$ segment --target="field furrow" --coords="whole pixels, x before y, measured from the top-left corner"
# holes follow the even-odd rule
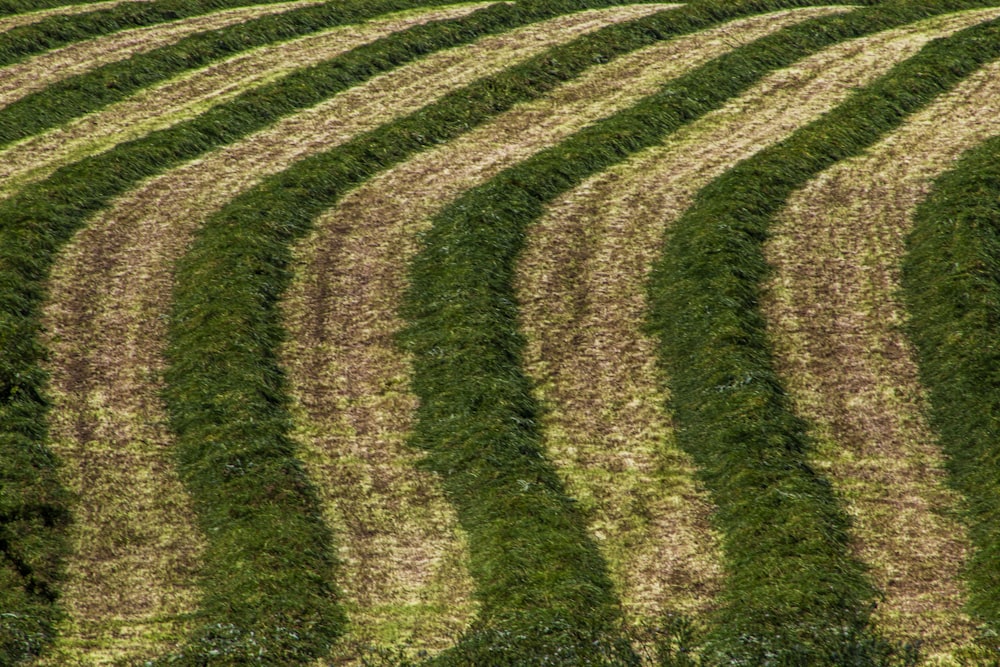
[[[46,316],[55,405],[52,448],[69,464],[68,486],[85,492],[75,531],[77,549],[64,599],[70,614],[70,645],[85,651],[90,642],[106,647],[116,634],[135,645],[119,649],[129,655],[144,655],[154,649],[135,628],[144,622],[191,610],[190,582],[180,583],[197,565],[198,539],[171,469],[171,440],[161,425],[166,421],[160,398],[163,342],[171,288],[171,267],[185,249],[198,225],[212,212],[265,177],[310,154],[375,127],[458,86],[590,30],[662,9],[654,4],[569,15],[481,41],[467,48],[434,56],[371,81],[233,145],[143,184],[94,218],[67,249],[53,274]],[[176,549],[170,558],[155,558],[157,550],[172,542]]]
[[[321,0],[299,0],[291,2],[236,8],[188,18],[165,24],[117,32],[107,36],[72,44],[0,69],[0,109],[24,97],[62,80],[108,63],[127,59],[134,55],[152,50],[196,33],[217,29],[267,15],[319,4]]]
[[[429,557],[427,551],[448,534],[433,536],[447,511],[439,506],[422,507],[423,521],[413,514],[413,488],[422,489],[418,497],[443,502],[433,480],[412,469],[418,454],[404,444],[416,404],[408,385],[409,364],[392,340],[403,325],[396,312],[404,290],[406,267],[417,249],[417,238],[429,216],[465,190],[479,184],[531,154],[556,143],[584,125],[616,111],[658,88],[668,79],[734,47],[730,37],[748,41],[798,20],[841,10],[822,8],[754,17],[639,50],[590,71],[535,102],[523,104],[440,149],[424,153],[362,185],[316,222],[317,230],[299,252],[300,275],[290,291],[284,310],[291,337],[284,359],[305,420],[300,427],[304,458],[326,504],[329,523],[342,531],[343,589],[372,627],[366,633],[361,613],[353,616],[357,636],[377,636],[388,620],[378,617],[423,582],[437,582],[427,567],[450,562],[443,556]]]
[[[665,228],[690,205],[696,192],[732,164],[785,137],[845,99],[853,86],[864,85],[919,49],[928,41],[998,13],[993,11],[938,18],[837,45],[774,74],[723,107],[675,133],[662,147],[650,149],[558,198],[528,237],[518,281],[526,339],[526,368],[538,383],[545,410],[546,447],[566,479],[567,487],[592,515],[591,530],[604,550],[633,622],[650,623],[664,613],[690,613],[708,610],[719,587],[718,540],[709,525],[710,503],[695,482],[691,460],[674,445],[669,417],[663,411],[669,400],[656,366],[655,342],[641,332],[646,312],[644,287]]]
[[[967,595],[959,577],[969,550],[965,530],[956,517],[957,496],[946,484],[942,453],[926,422],[926,406],[912,351],[901,329],[906,316],[899,300],[900,264],[913,213],[934,180],[964,151],[1000,131],[1000,63],[983,68],[863,155],[835,165],[795,194],[778,218],[766,254],[775,271],[765,304],[780,371],[795,401],[796,409],[813,423],[821,443],[811,460],[827,473],[851,509],[857,553],[871,568],[873,578],[885,595],[876,615],[886,631],[899,638],[925,641],[929,654],[946,653],[970,639],[972,625],[961,609]]]
[[[102,2],[97,2],[86,4],[65,6],[13,15],[0,17],[0,33],[14,28],[32,24],[53,16],[67,16],[86,13],[114,7],[125,2],[145,2],[151,0],[109,0]]]
[[[117,104],[16,144],[0,152],[0,198],[8,196],[22,185],[45,178],[58,168],[84,156],[105,150],[116,144],[134,139],[192,118],[253,88],[265,85],[293,71],[314,65],[391,34],[416,25],[464,16],[490,3],[480,3],[413,10],[377,19],[358,25],[338,27],[302,38],[252,51],[141,91]]]

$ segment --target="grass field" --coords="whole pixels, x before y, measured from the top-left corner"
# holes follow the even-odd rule
[[[588,0],[526,0],[453,4],[415,0],[314,0],[250,5],[240,0],[133,0],[65,5],[49,0],[0,0],[0,665],[355,665],[359,667],[557,665],[981,666],[1000,664],[1000,532],[995,343],[1000,187],[995,167],[1000,129],[1000,4],[991,0],[694,0],[675,4]]]

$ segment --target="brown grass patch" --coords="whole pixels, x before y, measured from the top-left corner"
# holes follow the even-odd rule
[[[340,27],[279,44],[263,47],[154,86],[102,110],[22,141],[0,152],[0,199],[9,196],[21,186],[47,177],[55,170],[80,158],[187,120],[252,88],[263,85],[295,70],[313,65],[390,34],[419,24],[464,16],[491,3],[475,3],[442,8],[438,7],[398,13],[360,24]]]
[[[7,16],[0,18],[0,33],[19,27],[39,22],[54,16],[65,16],[81,14],[112,8],[126,2],[147,2],[151,0],[111,0],[103,2],[95,2],[87,4],[65,6]]]
[[[900,638],[923,640],[932,656],[942,660],[969,637],[972,625],[961,609],[965,596],[959,576],[968,547],[963,527],[954,514],[956,495],[947,488],[941,453],[924,417],[927,409],[912,350],[901,329],[906,316],[898,295],[900,266],[913,212],[931,184],[962,152],[1000,131],[1000,65],[994,63],[977,73],[862,156],[836,165],[793,196],[775,228],[766,253],[775,270],[765,304],[781,370],[799,411],[814,423],[821,443],[813,459],[829,475],[848,504],[855,523],[856,549],[885,595],[877,616],[887,631]]]
[[[57,82],[109,63],[127,59],[137,54],[150,51],[196,33],[225,27],[270,14],[279,13],[306,6],[319,4],[319,0],[298,0],[293,2],[237,8],[152,26],[121,31],[106,36],[74,43],[39,55],[0,69],[0,108]]]
[[[549,449],[566,479],[569,490],[592,515],[592,532],[605,550],[631,621],[652,622],[666,612],[696,613],[709,607],[720,582],[718,539],[709,526],[710,505],[694,480],[692,464],[672,443],[671,427],[663,409],[669,399],[655,365],[655,343],[640,333],[645,314],[644,285],[665,227],[689,206],[697,190],[736,163],[814,119],[846,97],[853,86],[865,84],[943,32],[972,22],[971,18],[950,18],[884,33],[833,47],[773,75],[728,105],[670,137],[667,142],[587,182],[558,200],[532,231],[522,260],[519,291],[528,344],[525,361],[548,411],[544,419]]]
[[[156,621],[192,608],[194,593],[190,587],[200,545],[185,497],[172,472],[169,434],[164,431],[164,410],[159,397],[172,265],[184,251],[200,223],[232,197],[310,153],[327,148],[422,105],[461,84],[605,24],[658,10],[649,5],[598,11],[562,17],[441,54],[436,69],[424,61],[384,75],[231,146],[151,180],[117,201],[78,234],[54,268],[45,316],[55,407],[52,418],[53,448],[66,462],[66,484],[82,493],[74,530],[76,551],[63,601],[71,614],[55,663],[83,655],[87,661],[109,654],[140,657],[164,648],[150,637],[164,627]],[[437,610],[440,616],[422,622],[449,625],[448,614],[463,614],[461,605]],[[366,521],[376,508],[361,504],[351,509]],[[428,583],[449,591],[455,581],[428,579]],[[419,506],[422,490],[416,487],[406,500]],[[424,547],[419,541],[406,547],[421,553]]]

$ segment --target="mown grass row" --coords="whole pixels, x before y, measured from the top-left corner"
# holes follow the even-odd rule
[[[201,68],[251,49],[304,36],[337,26],[359,22],[391,12],[445,3],[416,0],[344,0],[263,17],[225,28],[200,33],[163,47],[94,69],[84,74],[69,78],[0,109],[0,147],[55,127],[124,99],[142,89],[189,71]]]
[[[903,267],[904,293],[911,317],[907,330],[918,351],[921,380],[929,393],[932,421],[947,456],[952,483],[963,495],[974,550],[967,566],[970,613],[986,627],[982,643],[993,652],[994,660],[1000,653],[1000,522],[1000,375],[1000,350],[996,347],[1000,336],[1000,138],[994,138],[966,154],[953,170],[939,177],[929,198],[917,209]]]
[[[499,6],[459,20],[420,27],[376,42],[315,67],[245,94],[193,120],[63,168],[46,180],[27,187],[0,205],[0,419],[0,478],[3,482],[4,533],[0,538],[4,561],[4,586],[0,591],[0,606],[7,614],[0,619],[3,659],[13,662],[38,653],[51,636],[60,614],[55,602],[65,555],[69,500],[54,474],[57,463],[45,444],[47,400],[44,395],[46,377],[39,364],[45,353],[37,341],[39,307],[44,295],[44,282],[56,253],[89,216],[141,180],[253,132],[298,109],[305,108],[376,75],[438,49],[469,42],[477,38],[577,8],[574,2],[526,4],[519,8]],[[315,524],[315,513],[303,512],[301,507],[288,507],[287,515]]]
[[[984,63],[1000,55],[1000,25],[995,20],[935,42],[818,121],[736,167],[700,192],[695,204],[673,227],[649,285],[651,331],[660,339],[662,363],[668,371],[681,444],[693,455],[719,508],[717,521],[725,533],[730,580],[708,656],[721,660],[743,660],[751,664],[857,664],[866,649],[871,651],[864,661],[887,659],[886,648],[865,629],[869,607],[876,597],[859,566],[847,556],[848,523],[827,483],[806,464],[810,443],[804,423],[794,415],[774,370],[766,326],[758,307],[760,286],[768,272],[761,248],[771,219],[793,190],[833,163],[858,153]]]
[[[524,460],[539,457],[534,422],[536,410],[519,369],[522,342],[516,331],[516,306],[510,286],[513,259],[519,251],[526,224],[540,214],[543,203],[590,175],[657,141],[674,128],[706,112],[765,72],[838,40],[911,21],[934,12],[970,6],[956,3],[892,4],[834,19],[817,20],[739,51],[667,87],[663,93],[510,170],[483,187],[474,190],[437,216],[425,251],[414,268],[407,312],[413,323],[406,340],[416,356],[415,389],[422,399],[416,442],[427,448],[434,468],[441,472],[469,523],[475,551],[477,526],[506,515],[503,501],[528,495],[530,485],[544,483],[526,475]],[[723,621],[726,636],[754,641],[753,629],[763,644],[748,647],[751,660],[766,661],[767,652],[786,633],[793,635],[785,647],[802,654],[788,659],[840,662],[851,660],[851,652],[865,655],[864,660],[877,661],[887,649],[866,631],[868,601],[874,593],[847,552],[845,522],[827,485],[808,472],[802,454],[777,462],[774,477],[802,483],[790,490],[801,503],[786,523],[770,523],[765,516],[742,515],[742,527],[723,522],[722,527],[730,531],[730,600],[740,599],[728,609],[740,618]],[[820,549],[802,554],[781,544],[786,538],[798,546],[809,536]],[[741,469],[732,462],[727,481],[738,488]],[[496,460],[515,475],[485,474]],[[518,591],[515,583],[490,573],[504,591]],[[810,578],[797,577],[796,563],[809,563]],[[732,513],[734,497],[719,493],[718,501]],[[759,545],[757,555],[769,557],[755,562],[745,555]],[[790,559],[786,565],[767,567],[780,560],[775,552]],[[755,587],[739,586],[757,572]],[[725,493],[717,468],[714,487]],[[687,443],[692,450],[706,447],[692,442],[690,430]],[[478,501],[463,508],[463,494]],[[488,481],[497,488],[482,491]]]
[[[112,7],[82,14],[52,16],[35,23],[17,27],[0,34],[0,67],[12,64],[35,54],[86,39],[90,39],[122,30],[153,25],[170,21],[175,21],[216,11],[256,4],[268,4],[267,0],[155,0],[151,2],[128,2]]]
[[[22,512],[20,501],[38,490],[31,480],[41,483],[51,475],[51,455],[43,446],[46,403],[41,393],[45,380],[37,366],[43,352],[35,341],[38,305],[42,297],[42,284],[55,252],[91,213],[106,205],[110,198],[124,191],[138,181],[235,139],[297,109],[306,107],[372,75],[439,48],[470,41],[476,37],[579,8],[579,3],[524,3],[517,7],[504,6],[480,12],[458,21],[415,29],[353,52],[324,65],[247,94],[192,121],[128,144],[62,169],[43,182],[28,187],[0,206],[0,218],[6,222],[1,234],[12,241],[4,244],[5,274],[3,281],[4,316],[3,378],[11,387],[9,394],[29,396],[22,421],[32,427],[30,444],[46,458],[28,461],[22,451],[12,451],[9,472],[23,471],[24,488],[10,488],[10,505]],[[65,548],[61,543],[62,525],[39,533],[57,542],[46,547],[43,572],[55,579]],[[47,634],[57,613],[49,604],[54,593],[41,608],[31,610],[30,618]],[[285,512],[290,516],[300,515],[315,528],[315,515],[291,506]],[[555,84],[540,65],[539,90]],[[645,43],[655,38],[639,27],[635,40]],[[65,497],[52,501],[51,507],[65,513]],[[261,604],[260,617],[281,615]],[[224,627],[211,642],[226,644]],[[26,609],[25,603],[12,601],[6,609]],[[328,567],[321,553],[314,571]],[[581,69],[594,61],[578,60],[572,66]],[[36,539],[32,533],[17,538],[22,542]],[[27,575],[21,575],[22,588],[28,585]],[[217,561],[227,562],[225,548]],[[224,600],[216,608],[225,609],[229,603]],[[37,651],[37,644],[24,650]],[[455,132],[463,126],[459,118]],[[199,505],[212,508],[211,501]]]
[[[710,25],[731,15],[787,6],[797,3],[699,3],[693,7],[607,29],[460,91],[413,115],[367,134],[332,152],[310,158],[237,199],[208,221],[188,256],[179,264],[170,339],[169,402],[181,441],[212,442],[217,432],[236,428],[252,414],[258,426],[237,446],[265,459],[268,438],[274,451],[289,451],[287,408],[277,397],[285,381],[274,354],[283,336],[275,304],[288,282],[289,247],[309,229],[313,218],[335,202],[347,189],[425,147],[451,138],[520,101],[533,98],[595,63],[662,37]],[[530,475],[516,484],[524,502],[507,506],[508,522],[478,521],[476,508],[488,508],[498,500],[485,483],[471,489],[455,482],[467,472],[437,461],[471,538],[472,560],[486,619],[496,630],[502,619],[518,618],[520,628],[533,630],[529,638],[498,631],[476,645],[483,650],[496,649],[499,642],[522,643],[520,658],[545,652],[541,648],[579,650],[580,643],[566,642],[561,630],[590,632],[592,623],[602,631],[618,616],[601,560],[547,463],[536,457],[528,466]],[[525,515],[544,516],[544,546],[536,542],[538,535],[521,531]],[[205,461],[216,460],[204,470],[207,487],[226,454],[204,450]],[[612,643],[601,648],[618,652],[620,661],[632,659],[627,648]],[[493,655],[486,659],[517,660],[514,655]],[[547,485],[535,484],[540,469]],[[498,458],[493,465],[504,466],[513,461]],[[580,657],[567,654],[562,658],[574,662]],[[591,613],[581,620],[580,606]],[[267,431],[260,425],[267,414]]]

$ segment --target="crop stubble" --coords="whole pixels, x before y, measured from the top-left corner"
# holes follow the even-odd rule
[[[935,19],[834,46],[766,79],[750,91],[670,137],[668,141],[588,181],[557,200],[528,236],[520,267],[518,291],[526,337],[526,369],[536,382],[546,411],[543,420],[548,450],[566,480],[568,490],[590,512],[592,533],[604,551],[631,622],[650,622],[665,613],[698,613],[709,609],[722,577],[717,554],[719,539],[709,526],[710,502],[696,481],[690,458],[673,445],[665,381],[656,367],[656,343],[642,333],[645,311],[645,283],[665,228],[691,204],[698,189],[742,159],[783,138],[848,97],[851,87],[864,85],[930,41],[997,14],[994,10]]]
[[[320,63],[357,47],[410,27],[432,21],[459,18],[491,3],[476,3],[446,8],[436,7],[393,14],[357,25],[337,27],[323,32],[275,45],[263,47],[151,87],[105,109],[18,143],[0,152],[0,198],[8,197],[20,186],[43,179],[60,167],[80,158],[187,120],[250,89],[267,84],[292,71]]]
[[[0,108],[64,79],[111,62],[127,59],[134,55],[152,50],[196,33],[225,27],[270,14],[278,13],[312,5],[320,4],[319,0],[298,0],[293,2],[238,8],[215,12],[164,24],[117,32],[106,36],[71,44],[0,69]]]
[[[302,158],[418,108],[453,89],[598,27],[659,11],[659,6],[645,5],[591,11],[560,17],[430,57],[379,77],[236,143],[146,182],[95,217],[64,251],[53,271],[43,317],[54,407],[51,419],[52,448],[65,462],[66,485],[81,495],[74,530],[75,555],[62,601],[68,610],[66,651],[53,653],[57,661],[78,650],[92,660],[144,657],[164,649],[142,630],[154,620],[194,610],[196,592],[191,587],[201,543],[187,499],[176,476],[160,391],[173,264],[181,256],[201,222],[235,195]]]
[[[946,485],[942,454],[926,421],[927,408],[912,349],[901,330],[906,316],[899,297],[900,265],[915,208],[928,193],[931,183],[964,151],[1000,132],[1000,64],[993,62],[859,157],[835,165],[794,195],[777,220],[765,252],[775,271],[763,301],[776,351],[776,362],[799,412],[813,423],[820,444],[811,460],[825,470],[846,501],[855,524],[856,548],[885,596],[876,613],[885,629],[900,638],[923,640],[931,657],[944,657],[968,639],[973,627],[961,609],[966,597],[959,577],[968,549],[965,529],[956,518],[957,497]]]

